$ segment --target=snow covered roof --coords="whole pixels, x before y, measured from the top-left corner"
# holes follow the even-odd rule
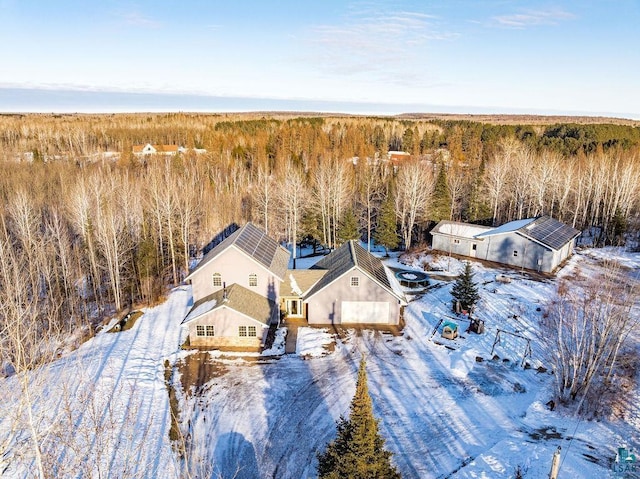
[[[298,269],[294,270],[287,270],[286,275],[286,279],[289,283],[291,293],[300,296],[304,295],[312,287],[328,272],[326,270],[310,269]],[[288,292],[285,288],[281,293],[286,296]]]
[[[263,324],[268,325],[273,314],[277,306],[275,302],[235,283],[225,289],[222,289],[196,302],[183,320],[183,324],[190,322],[216,309],[223,307],[227,307],[234,310]]]
[[[404,301],[404,295],[399,291],[394,290],[389,279],[386,269],[381,260],[367,251],[354,240],[350,240],[316,263],[311,269],[314,270],[326,270],[326,274],[316,283],[306,296],[307,298],[313,295],[353,268],[356,267],[385,289],[402,301]]]
[[[247,223],[226,238],[205,255],[203,259],[193,271],[185,278],[188,279],[202,267],[232,245],[244,252],[258,263],[270,270],[273,274],[282,280],[285,276],[288,265],[290,253],[262,230],[251,223]]]
[[[477,235],[476,237],[481,237],[500,234],[516,231],[526,226],[535,220],[535,218],[528,218],[526,219],[516,220],[504,224],[498,227],[490,229],[490,230]]]
[[[438,223],[431,231],[432,234],[437,233],[461,237],[468,238],[475,238],[486,232],[490,232],[493,228],[484,226],[444,220]]]

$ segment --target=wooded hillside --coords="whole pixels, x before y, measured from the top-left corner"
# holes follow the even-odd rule
[[[294,243],[312,239],[331,248],[353,237],[370,238],[379,228],[387,239],[393,225],[405,248],[427,239],[426,233],[436,220],[447,219],[496,224],[546,213],[580,229],[594,230],[599,244],[623,242],[623,233],[638,233],[640,127],[617,124],[489,124],[468,120],[276,115],[130,114],[124,115],[0,115],[0,193],[3,207],[0,229],[0,258],[4,329],[27,315],[38,327],[15,333],[36,336],[43,331],[68,331],[93,322],[100,314],[138,302],[155,302],[166,284],[179,284],[189,268],[189,259],[228,224],[253,221],[281,240]],[[192,150],[176,156],[135,156],[131,147],[148,143],[182,146],[207,150],[199,155]],[[406,151],[412,157],[394,162],[387,161],[389,151]],[[13,354],[7,339],[2,354]]]

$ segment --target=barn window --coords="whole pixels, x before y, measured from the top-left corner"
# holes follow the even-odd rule
[[[257,335],[257,331],[256,326],[248,326],[248,336],[251,337],[256,337]]]
[[[204,325],[197,325],[196,328],[196,336],[205,336],[205,329]]]
[[[213,325],[207,325],[206,328],[206,336],[211,337],[215,336],[215,330]]]
[[[357,276],[352,276],[350,279],[350,285],[353,287],[358,287],[359,285],[359,277]]]
[[[252,287],[257,287],[258,283],[258,281],[257,274],[253,273],[249,275],[249,286]]]
[[[247,326],[239,326],[238,328],[239,332],[239,336],[242,337],[247,337]]]
[[[516,250],[514,250],[513,255],[515,257],[519,256],[518,255],[518,251]]]
[[[212,278],[213,280],[213,286],[216,287],[221,287],[222,285],[222,278],[220,273],[214,273]]]

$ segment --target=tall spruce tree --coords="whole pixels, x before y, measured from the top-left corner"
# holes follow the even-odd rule
[[[441,162],[438,172],[434,189],[431,211],[431,219],[435,221],[446,220],[450,220],[451,204],[451,195],[447,180],[447,173],[445,164]]]
[[[379,213],[378,212],[377,224],[373,237],[376,243],[382,245],[385,249],[385,255],[388,256],[388,250],[393,249],[398,247],[399,241],[397,230],[396,216],[392,197],[389,195],[382,204]]]
[[[477,283],[474,282],[474,274],[470,263],[465,261],[465,267],[463,272],[457,279],[452,289],[451,293],[453,297],[453,304],[455,309],[456,302],[460,302],[460,307],[464,310],[471,311],[480,298]]]
[[[353,209],[349,208],[343,216],[338,228],[337,235],[338,239],[340,243],[344,243],[350,240],[358,240],[360,236],[358,226],[358,221],[354,213]]]
[[[349,419],[341,417],[337,424],[337,436],[335,440],[329,443],[325,452],[318,455],[318,467],[319,479],[400,479],[400,475],[390,461],[392,454],[384,449],[384,440],[381,436],[378,429],[378,421],[373,414],[372,402],[368,391],[365,360],[361,359],[355,394],[351,402]]]

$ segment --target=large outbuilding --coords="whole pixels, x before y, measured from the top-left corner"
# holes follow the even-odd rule
[[[433,249],[452,254],[496,262],[541,272],[551,273],[567,258],[573,254],[576,238],[580,235],[580,231],[546,215],[538,217],[512,221],[497,227],[488,227],[449,221],[440,221],[431,232],[433,239],[432,245]]]

